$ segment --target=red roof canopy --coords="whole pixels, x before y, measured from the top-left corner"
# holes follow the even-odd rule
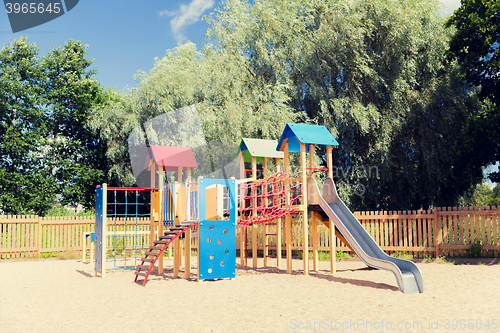
[[[164,171],[177,171],[179,167],[189,167],[193,168],[198,166],[194,155],[190,147],[175,147],[163,146],[151,145],[149,151],[146,163],[146,169],[148,169],[151,160],[155,160],[154,161],[158,167],[162,167]]]

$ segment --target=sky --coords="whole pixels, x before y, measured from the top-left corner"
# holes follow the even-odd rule
[[[149,72],[154,66],[156,58],[162,58],[167,50],[175,48],[180,42],[190,41],[196,44],[198,49],[201,49],[208,26],[202,17],[211,13],[219,5],[220,1],[214,0],[149,0],[145,1],[131,0],[80,0],[72,10],[53,20],[36,27],[16,33],[12,32],[6,11],[0,9],[0,47],[26,35],[30,43],[35,43],[40,48],[39,56],[44,56],[55,47],[62,47],[68,39],[78,40],[89,45],[87,58],[94,58],[93,68],[98,70],[96,77],[105,87],[120,91],[127,86],[132,88],[135,84],[134,75],[139,71]],[[443,0],[443,14],[449,14],[460,6],[460,0]]]

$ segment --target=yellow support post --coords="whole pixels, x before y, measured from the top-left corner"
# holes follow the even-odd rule
[[[330,255],[331,273],[335,273],[336,271],[336,242],[335,227],[333,223],[330,219],[329,224],[329,233],[330,251]]]
[[[330,251],[330,255],[331,273],[336,273],[336,244],[335,225],[331,219],[329,222],[329,233]],[[327,156],[327,166],[328,170],[327,174],[329,178],[333,178],[333,169],[332,154],[332,150],[333,146],[327,144],[326,148]]]
[[[313,211],[311,213],[311,226],[312,230],[313,246],[313,270],[317,272],[318,270],[318,224],[318,220],[317,213]]]
[[[174,254],[173,271],[173,275],[174,277],[178,277],[179,276],[179,272],[180,262],[179,264],[181,254],[180,251],[180,239],[178,238],[176,238],[173,243],[174,243]]]
[[[153,162],[150,166],[150,184],[151,189],[150,193],[150,247],[154,245],[155,235],[155,221],[154,212],[155,200],[155,196],[153,188],[155,187],[156,175],[156,164]]]
[[[240,266],[244,267],[244,263],[246,254],[244,251],[244,242],[245,228],[243,227],[239,229],[239,233],[240,253]],[[244,179],[246,178],[245,173],[245,169],[243,153],[240,150],[240,155],[239,159],[240,165],[240,179]],[[241,200],[241,206],[243,210],[245,207],[245,200]],[[240,193],[241,197],[244,197],[245,193]]]
[[[252,264],[253,268],[257,268],[257,239],[258,241],[257,234],[258,232],[256,224],[252,224]],[[253,199],[253,205],[252,216],[256,218],[257,211],[256,206],[257,208],[257,191],[255,186],[252,190],[254,192],[252,193]],[[255,181],[257,178],[257,168],[256,157],[252,155],[252,177]]]
[[[158,194],[159,198],[158,213],[158,223],[159,221],[158,230],[158,236],[163,235],[164,233],[163,217],[164,203],[165,196],[164,193],[164,174],[163,167],[159,167],[158,174],[159,179],[158,182],[158,188],[159,186]],[[163,255],[161,255],[158,259],[158,274],[162,274],[164,265]]]
[[[277,266],[279,269],[281,265],[282,253],[281,249],[282,249],[281,235],[282,225],[282,220],[281,218],[276,220],[276,242],[277,262]],[[276,173],[280,172],[281,163],[281,159],[279,158],[275,158]]]
[[[286,245],[287,265],[287,273],[290,274],[292,273],[292,236],[291,215],[287,214],[285,218]],[[290,176],[289,161],[289,147],[287,141],[284,148],[284,172]],[[290,200],[290,183],[289,179],[286,179],[285,184],[285,191],[286,203],[288,207]]]
[[[184,277],[185,279],[189,279],[190,278],[191,258],[191,229],[188,229],[185,233],[184,245],[185,249],[185,255],[184,253],[185,259],[185,273]]]
[[[303,274],[308,276],[309,272],[308,244],[308,220],[307,197],[307,185],[306,162],[306,151],[304,143],[300,143],[300,149],[301,171],[301,177],[302,185],[301,183],[302,203],[303,208],[302,215],[303,216],[302,223],[302,237],[303,259]]]

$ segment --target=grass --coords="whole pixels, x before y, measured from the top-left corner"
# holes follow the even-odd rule
[[[78,252],[80,251],[76,251],[72,250],[74,251],[51,252],[47,252],[41,253],[40,257],[44,259],[51,258],[57,258],[63,260],[69,260],[80,259],[82,254]]]
[[[406,251],[397,251],[397,252],[392,254],[393,257],[409,260],[412,259],[414,259],[413,255],[410,254],[405,252]]]

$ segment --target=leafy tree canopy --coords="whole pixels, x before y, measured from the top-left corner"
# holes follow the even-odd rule
[[[481,112],[470,119],[465,132],[467,139],[464,149],[475,152],[474,169],[500,160],[500,2],[496,0],[462,0],[462,6],[458,8],[446,23],[448,27],[456,27],[456,32],[450,41],[450,58],[458,60],[461,66],[461,76],[479,89],[479,93],[484,102],[484,106]],[[495,182],[500,182],[500,172],[490,174],[490,179]]]
[[[482,179],[481,168],[463,162],[473,158],[474,150],[460,150],[466,139],[462,134],[470,118],[476,116],[481,107],[474,90],[461,78],[457,62],[445,60],[453,31],[445,28],[443,19],[438,16],[439,1],[404,0],[344,1],[263,0],[251,1],[226,0],[207,18],[210,25],[204,47],[198,52],[192,43],[181,44],[157,61],[150,73],[139,73],[137,87],[116,95],[96,110],[91,126],[99,130],[108,143],[107,155],[113,162],[110,175],[123,184],[133,181],[126,161],[128,152],[126,141],[131,132],[153,118],[181,107],[194,104],[198,110],[207,142],[238,142],[243,137],[278,138],[286,122],[293,121],[326,125],[341,144],[334,157],[335,174],[342,196],[353,209],[415,209],[455,203],[460,194]]]
[[[79,203],[88,206],[93,204],[95,184],[103,180],[106,168],[105,145],[98,135],[93,135],[86,123],[92,106],[105,100],[106,96],[102,86],[93,78],[95,71],[89,69],[93,60],[85,59],[86,47],[80,42],[69,40],[64,47],[55,48],[44,57],[39,58],[37,45],[30,44],[26,38],[21,38],[1,48],[0,54],[0,208],[6,213],[20,214],[33,213],[43,215],[57,200],[63,203]]]

